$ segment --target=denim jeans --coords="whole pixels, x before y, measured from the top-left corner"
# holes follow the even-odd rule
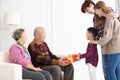
[[[107,54],[102,56],[103,60],[102,64],[103,62],[103,68],[104,76],[105,80],[120,80],[120,53],[116,54]]]

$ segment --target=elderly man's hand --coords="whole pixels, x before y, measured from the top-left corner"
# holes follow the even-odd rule
[[[62,57],[60,60],[59,58],[59,65],[62,66],[66,66],[69,65],[65,63],[68,63],[64,61]]]

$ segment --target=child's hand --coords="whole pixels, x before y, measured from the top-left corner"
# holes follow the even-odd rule
[[[82,54],[78,53],[77,56],[77,61],[81,60],[80,59],[80,55]]]

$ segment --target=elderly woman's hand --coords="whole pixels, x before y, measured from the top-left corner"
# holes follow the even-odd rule
[[[43,70],[39,67],[36,67],[35,66],[34,71],[40,71]]]

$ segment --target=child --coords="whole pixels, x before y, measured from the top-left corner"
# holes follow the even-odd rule
[[[86,59],[86,63],[88,66],[89,73],[90,79],[91,80],[96,80],[96,69],[98,62],[98,58],[97,45],[95,44],[89,43],[92,41],[95,41],[96,39],[96,37],[98,33],[96,28],[92,27],[91,27],[87,29],[86,36],[87,38],[90,42],[88,43],[87,50],[85,54],[79,54],[80,57],[78,58],[81,59],[85,58]]]

